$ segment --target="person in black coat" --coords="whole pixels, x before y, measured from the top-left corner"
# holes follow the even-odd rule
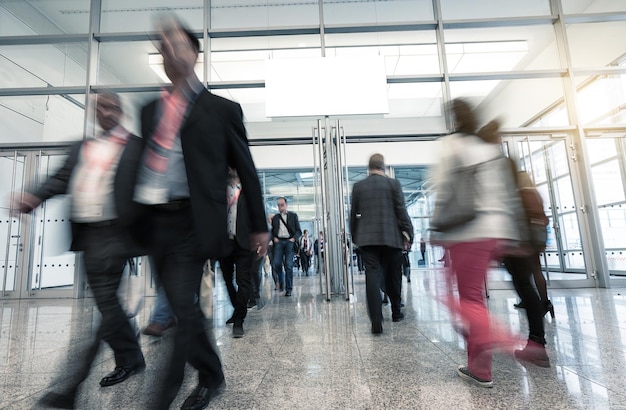
[[[203,409],[224,386],[224,373],[216,348],[210,341],[197,297],[206,260],[227,256],[230,244],[227,225],[227,182],[229,166],[236,170],[246,197],[246,208],[250,222],[249,249],[258,251],[259,258],[266,254],[268,238],[261,187],[249,148],[240,105],[208,92],[193,71],[201,48],[198,39],[173,16],[167,16],[159,21],[159,48],[163,57],[164,69],[173,85],[159,98],[146,105],[141,112],[142,135],[146,140],[143,162],[140,167],[134,199],[145,205],[146,218],[142,231],[136,232],[149,249],[172,310],[178,321],[173,351],[158,393],[147,406],[156,409],[167,409],[178,393],[183,381],[187,362],[198,371],[198,384],[182,405],[183,409]]]
[[[354,184],[352,194],[352,200],[350,216],[350,229],[354,243],[360,247],[365,267],[368,311],[372,325],[372,333],[382,333],[381,282],[391,302],[392,320],[396,323],[404,318],[401,308],[402,250],[409,249],[413,239],[413,228],[405,206],[404,197],[399,181],[385,176],[384,157],[380,154],[375,154],[370,157],[368,167],[369,177]]]
[[[117,296],[117,291],[127,258],[144,253],[131,238],[130,233],[137,214],[137,207],[132,198],[139,160],[142,149],[141,138],[131,134],[119,124],[123,112],[119,95],[107,92],[97,95],[96,119],[104,132],[102,136],[81,141],[73,146],[64,165],[40,187],[33,193],[24,193],[16,208],[23,212],[30,212],[48,198],[68,192],[71,196],[71,215],[72,239],[71,250],[82,251],[87,280],[102,317],[95,339],[81,354],[82,360],[72,360],[75,367],[65,375],[70,377],[67,386],[58,392],[49,392],[41,400],[41,404],[51,407],[73,408],[78,387],[87,376],[101,341],[105,341],[114,351],[116,369],[101,379],[100,385],[104,387],[122,382],[135,373],[144,369],[145,364],[135,331]]]
[[[297,214],[287,210],[288,203],[286,197],[280,197],[277,201],[279,212],[272,219],[272,236],[274,252],[273,258],[274,268],[274,272],[278,275],[280,290],[285,289],[285,296],[291,296],[293,284],[293,273],[295,245],[299,240],[302,233]],[[283,265],[284,267],[284,276],[283,273]]]
[[[227,324],[233,323],[233,337],[240,338],[244,336],[243,322],[247,314],[248,303],[253,287],[254,274],[258,276],[262,260],[257,253],[257,249],[250,249],[249,239],[250,229],[250,223],[247,211],[245,194],[242,190],[239,179],[235,170],[231,169],[228,184],[228,216],[230,251],[228,255],[219,259],[219,264],[223,274],[231,303],[234,308],[234,312]],[[237,284],[236,290],[232,280],[235,279]]]

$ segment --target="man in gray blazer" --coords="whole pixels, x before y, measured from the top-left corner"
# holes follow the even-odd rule
[[[384,157],[380,154],[375,154],[370,157],[368,167],[369,176],[353,186],[350,220],[350,229],[354,243],[360,247],[366,272],[366,290],[369,316],[372,323],[372,333],[382,333],[382,305],[380,286],[383,284],[391,302],[392,308],[392,320],[396,322],[403,319],[404,315],[401,311],[401,281],[402,249],[409,249],[413,240],[413,228],[406,209],[402,190],[399,181],[385,175]]]

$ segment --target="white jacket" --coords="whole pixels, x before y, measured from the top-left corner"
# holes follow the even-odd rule
[[[509,165],[496,144],[488,144],[475,135],[453,134],[443,139],[442,156],[435,175],[436,189],[437,195],[444,194],[453,187],[453,171],[461,162],[460,166],[469,166],[481,163],[476,172],[476,207],[477,215],[472,221],[443,233],[433,233],[432,238],[437,241],[453,243],[458,242],[466,242],[484,239],[507,239],[516,241],[520,239],[517,217],[522,210],[520,198],[516,193],[515,182]]]

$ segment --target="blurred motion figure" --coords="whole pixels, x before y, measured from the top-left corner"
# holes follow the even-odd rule
[[[83,259],[87,280],[102,318],[93,342],[80,354],[81,360],[69,361],[72,365],[64,375],[69,379],[67,386],[56,392],[49,392],[39,401],[42,405],[61,408],[74,408],[75,399],[80,385],[87,376],[101,341],[105,341],[114,351],[116,368],[99,382],[102,387],[109,386],[122,382],[135,373],[145,368],[144,358],[139,345],[137,336],[118,298],[117,293],[125,263],[129,257],[144,254],[131,238],[130,231],[138,209],[132,198],[142,146],[140,138],[129,133],[120,123],[122,107],[118,94],[104,92],[96,96],[96,118],[103,131],[98,137],[86,139],[73,146],[64,165],[40,187],[33,193],[25,192],[15,208],[22,212],[29,212],[54,195],[69,193],[71,197],[72,251],[83,251]]]

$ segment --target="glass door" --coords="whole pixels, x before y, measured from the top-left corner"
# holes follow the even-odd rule
[[[28,280],[29,297],[72,297],[77,274],[76,267],[77,255],[69,250],[71,241],[71,229],[69,217],[70,207],[69,197],[65,195],[58,195],[46,201],[32,213],[30,218],[29,253],[30,268]],[[42,150],[33,153],[35,157],[33,185],[37,186],[53,175],[65,162],[67,150]]]
[[[14,299],[38,297],[75,297],[74,285],[77,274],[75,267],[76,254],[69,252],[70,232],[67,197],[59,196],[48,200],[30,214],[15,216],[10,204],[21,196],[24,190],[31,190],[55,172],[62,165],[67,153],[66,149],[44,150],[9,150],[0,152],[0,195],[10,200],[0,206],[0,248],[3,260],[1,265],[0,297],[7,299]]]
[[[541,256],[542,266],[547,275],[549,280],[585,280],[590,279],[586,273],[583,241],[581,233],[577,204],[582,202],[577,198],[572,180],[570,158],[568,154],[566,136],[540,136],[504,137],[503,142],[506,152],[516,160],[519,169],[528,171],[543,199],[545,212],[550,220],[548,227],[548,241],[546,250]]]
[[[2,261],[0,265],[0,299],[12,299],[20,297],[19,291],[22,287],[24,250],[24,228],[21,222],[21,218],[13,216],[11,210],[11,203],[14,197],[14,193],[21,189],[24,179],[26,156],[16,151],[0,152],[0,190],[0,197],[4,199],[0,204],[0,249]]]

